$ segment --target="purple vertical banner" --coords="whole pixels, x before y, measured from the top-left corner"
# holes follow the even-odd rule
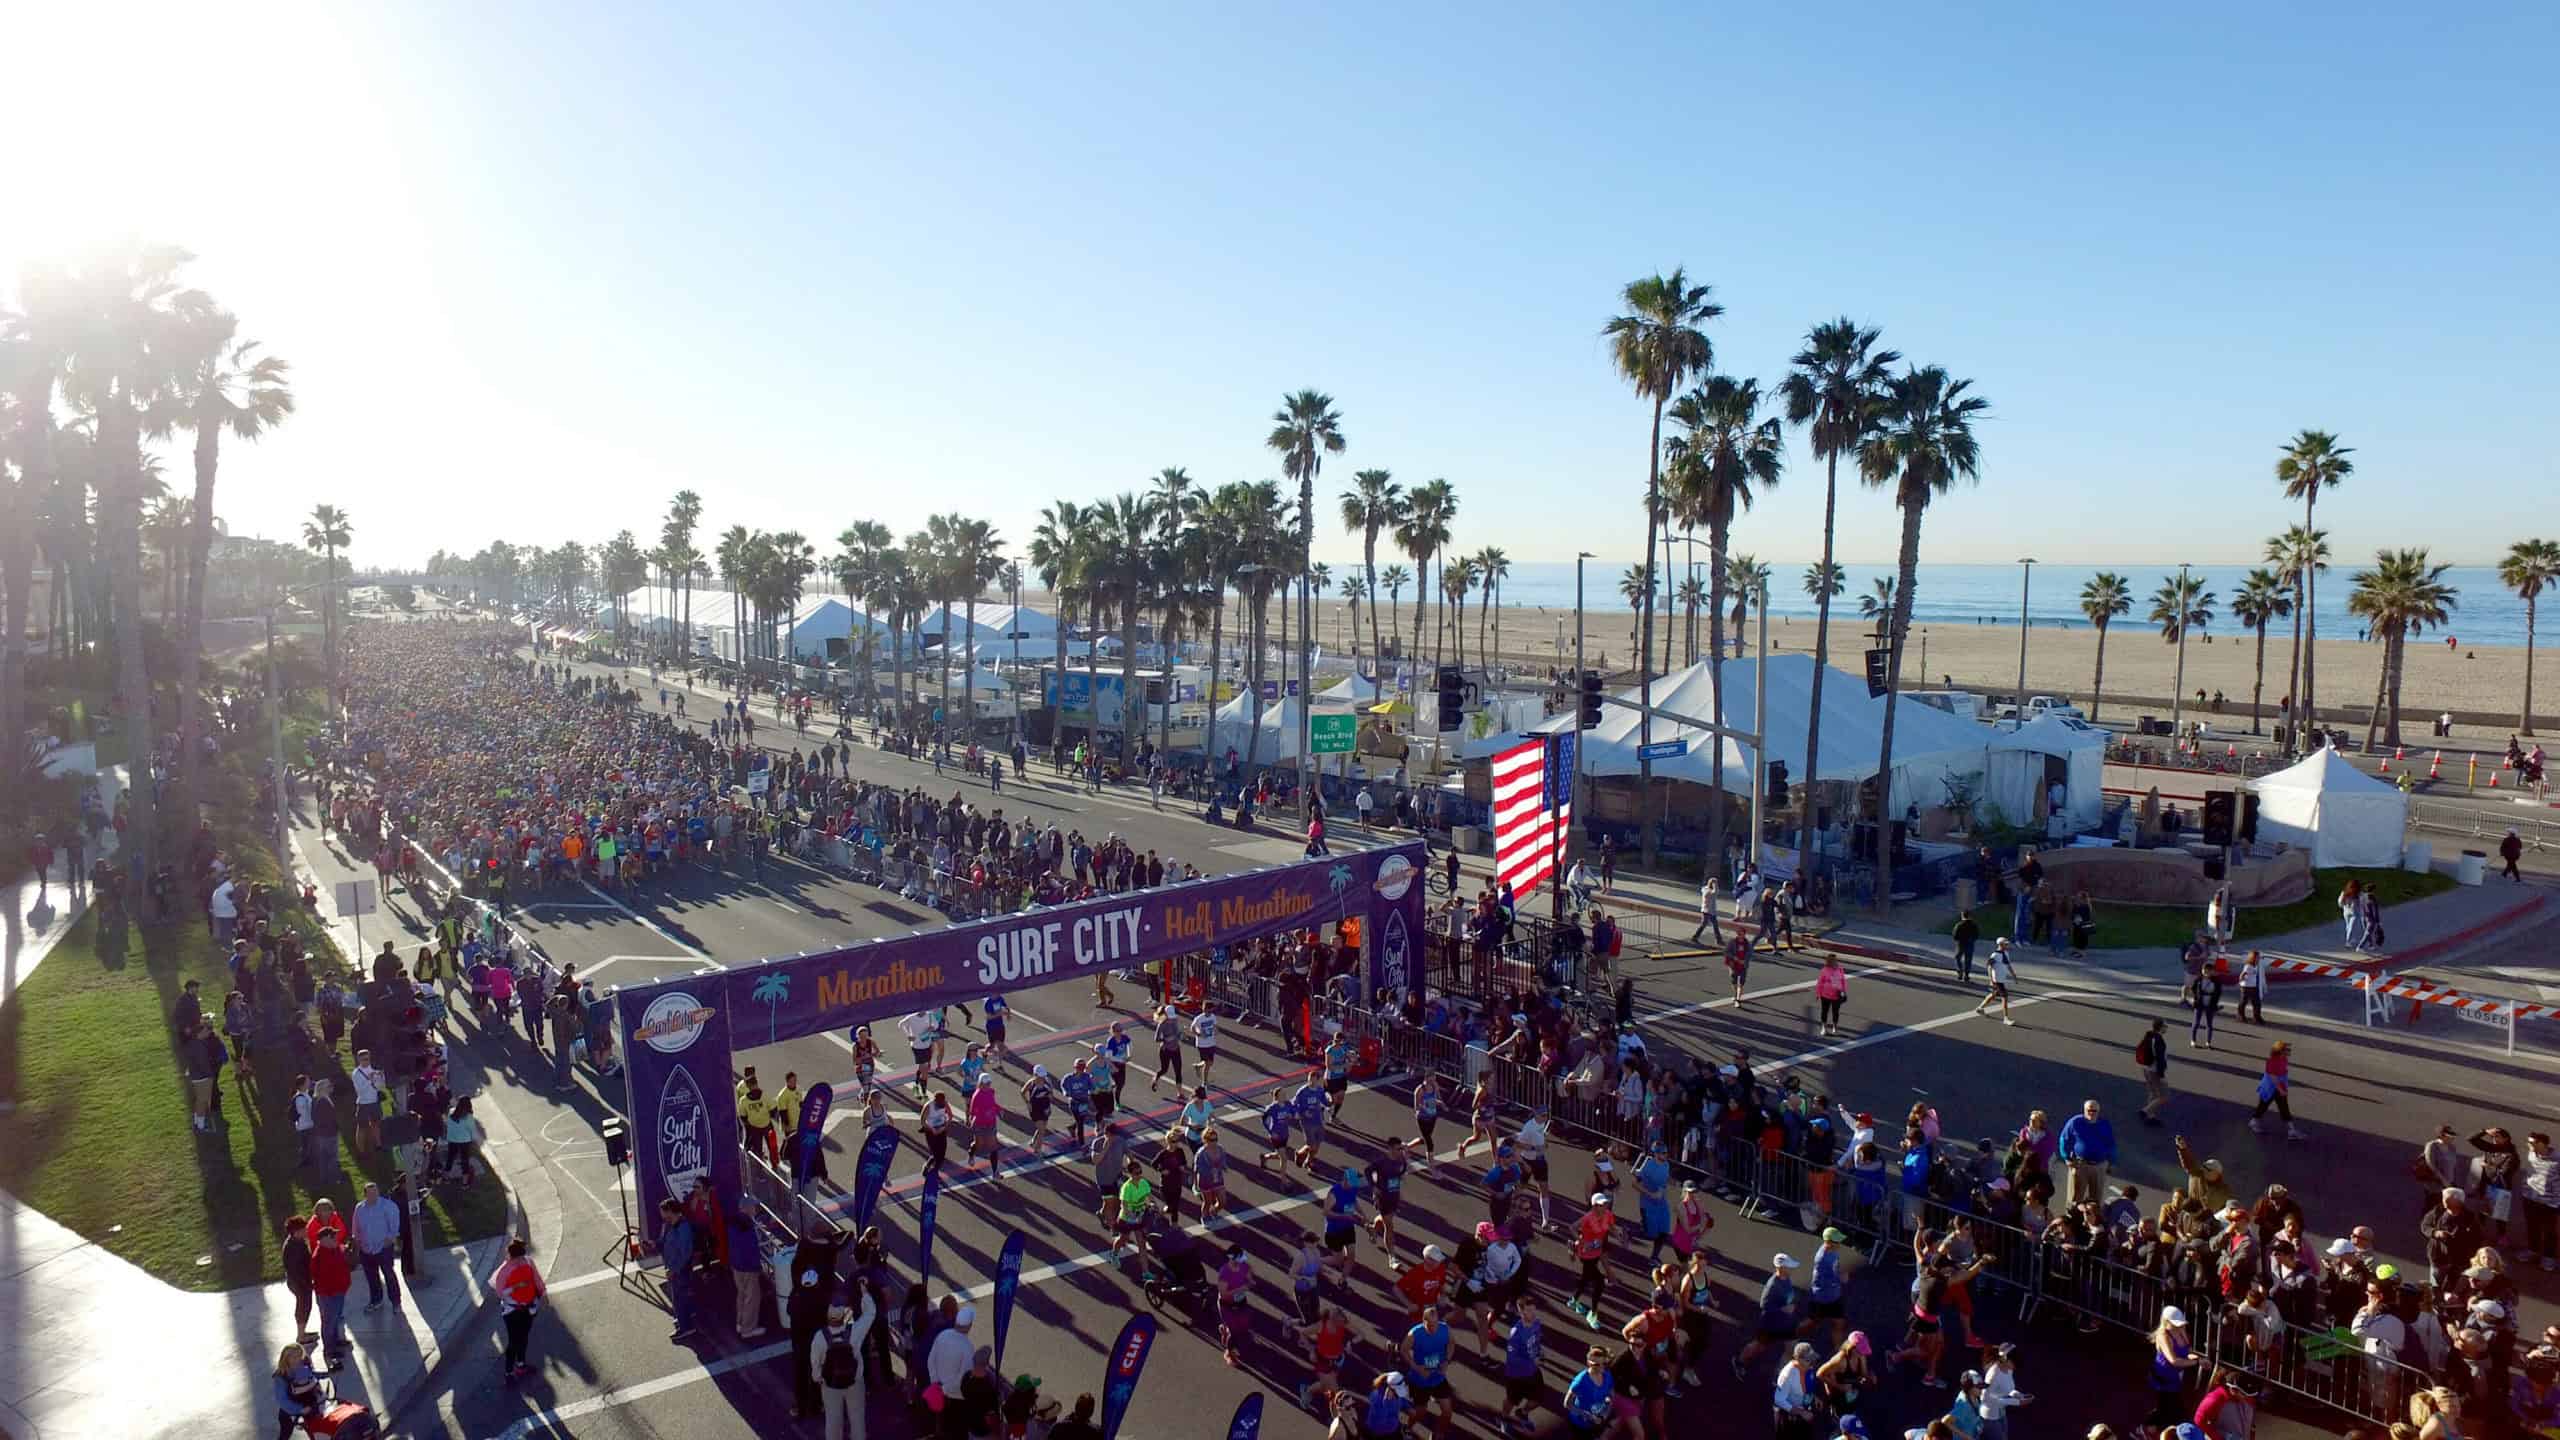
[[[938,1168],[927,1172],[920,1199],[918,1227],[919,1243],[918,1279],[929,1284],[932,1271],[932,1255],[942,1183],[942,1171]]]
[[[899,1133],[893,1126],[883,1125],[869,1135],[859,1155],[853,1199],[853,1224],[856,1232],[870,1225],[885,1185],[899,1145]]]
[[[993,1284],[994,1309],[993,1320],[992,1357],[995,1367],[1001,1371],[1007,1333],[1019,1286],[1027,1239],[1022,1231],[1016,1230],[1009,1235],[1001,1248]]]
[[[1133,1397],[1156,1335],[1157,1325],[1152,1315],[1140,1314],[1125,1323],[1106,1361],[1101,1424],[1103,1440],[1115,1440]]]
[[[822,1081],[811,1087],[806,1093],[790,1147],[793,1185],[795,1190],[807,1184],[818,1163],[824,1140],[824,1126],[833,1101],[832,1084]]]
[[[1239,1404],[1231,1421],[1227,1440],[1259,1440],[1264,1408],[1264,1393],[1258,1390],[1244,1397]]]
[[[1419,861],[1401,847],[1379,857],[1363,926],[1369,953],[1369,996],[1384,992],[1398,996],[1421,989],[1424,982],[1419,944],[1424,928],[1423,905],[1426,889]]]
[[[732,1094],[730,1029],[715,976],[615,993],[615,1016],[621,1035],[643,1238],[655,1241],[661,1200],[684,1200],[701,1180],[709,1179],[725,1210],[734,1210],[741,1200],[740,1137]]]

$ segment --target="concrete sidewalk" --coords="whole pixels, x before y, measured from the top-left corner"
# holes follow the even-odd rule
[[[86,910],[90,894],[84,872],[74,888],[67,855],[58,853],[41,892],[35,875],[25,875],[0,889],[0,1007],[13,1000],[18,989],[52,951]],[[111,814],[125,787],[123,766],[114,766],[95,776],[105,812]],[[117,836],[112,826],[102,827],[87,854],[90,861],[117,853]]]
[[[177,1290],[0,1191],[0,1334],[0,1433],[21,1440],[117,1435],[267,1435],[274,1431],[271,1371],[282,1347],[296,1340],[293,1297],[282,1284],[207,1294]],[[389,1429],[403,1409],[416,1404],[450,1359],[486,1344],[497,1323],[486,1282],[501,1260],[508,1235],[537,1235],[536,1259],[548,1269],[544,1245],[558,1236],[559,1194],[503,1105],[489,1103],[477,1112],[486,1132],[482,1156],[509,1189],[509,1234],[419,1254],[417,1274],[403,1277],[404,1308],[365,1313],[361,1273],[350,1293],[351,1362],[332,1379],[339,1397],[372,1406]],[[352,923],[335,919],[332,936],[354,957]],[[389,931],[389,916],[376,916],[373,931]]]

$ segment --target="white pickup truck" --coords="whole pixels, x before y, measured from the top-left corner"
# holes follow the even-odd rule
[[[2036,695],[2028,698],[2024,718],[2031,720],[2049,714],[2072,720],[2086,719],[2083,713],[2074,705],[2062,698],[2050,695]],[[1995,713],[1997,719],[2012,720],[2020,718],[2019,708],[2013,704],[2002,704]]]

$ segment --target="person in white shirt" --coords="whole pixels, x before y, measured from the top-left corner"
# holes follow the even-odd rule
[[[1370,826],[1375,802],[1371,790],[1364,786],[1355,796],[1355,805],[1358,823],[1365,829]]]
[[[945,1395],[955,1403],[960,1395],[961,1381],[973,1364],[974,1348],[968,1336],[976,1316],[974,1305],[962,1305],[956,1313],[953,1324],[936,1335],[927,1353],[926,1369],[929,1379],[941,1386]]]
[[[1773,1389],[1772,1401],[1778,1435],[1786,1435],[1810,1423],[1814,1416],[1815,1406],[1811,1391],[1812,1374],[1818,1362],[1817,1352],[1811,1344],[1799,1342],[1793,1346],[1790,1358],[1778,1373]]]
[[[868,1291],[860,1292],[861,1307],[858,1316],[842,1300],[830,1306],[826,1324],[813,1339],[807,1359],[813,1379],[818,1383],[822,1398],[826,1440],[855,1440],[865,1428],[865,1404],[862,1351],[867,1335],[876,1320],[876,1308]],[[956,1396],[956,1385],[946,1392]]]
[[[1717,909],[1719,886],[1715,878],[1709,875],[1699,888],[1699,923],[1689,939],[1692,944],[1700,944],[1705,936],[1712,933],[1717,946],[1722,947],[1723,939]]]
[[[1977,1440],[2007,1440],[2009,1411],[2032,1402],[2033,1396],[2019,1390],[2016,1383],[2015,1343],[2004,1343],[1994,1349],[1984,1373],[1983,1395],[1980,1404],[1982,1424]]]
[[[370,1050],[359,1050],[355,1057],[357,1063],[350,1073],[354,1118],[354,1145],[360,1154],[372,1149],[378,1134],[381,1117],[381,1101],[386,1088],[385,1076],[373,1065]]]
[[[233,940],[238,918],[235,885],[226,877],[212,890],[208,906],[217,948],[228,949]]]
[[[933,1066],[934,1042],[940,1030],[940,1015],[936,1010],[922,1010],[909,1015],[898,1022],[898,1026],[908,1039],[916,1073],[914,1083],[920,1101],[926,1094]]]

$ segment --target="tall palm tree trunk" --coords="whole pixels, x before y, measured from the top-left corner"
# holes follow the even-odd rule
[[[1204,695],[1208,709],[1208,719],[1204,742],[1204,765],[1213,782],[1222,753],[1218,748],[1218,713],[1221,703],[1217,690],[1220,683],[1226,606],[1223,583],[1218,583],[1213,590],[1211,612],[1211,641]]]
[[[2305,597],[2302,607],[2303,638],[2301,701],[2304,723],[2309,726],[2318,724],[2316,704],[2316,614],[2313,607],[2316,603],[2316,564],[2307,564],[2304,569]],[[2305,531],[2313,534],[2313,514],[2318,488],[2314,486],[2306,491]]]
[[[1648,448],[1648,478],[1644,501],[1646,521],[1645,557],[1642,568],[1646,588],[1641,607],[1638,653],[1640,676],[1639,754],[1639,794],[1640,864],[1649,871],[1657,861],[1658,841],[1652,762],[1647,752],[1652,742],[1653,669],[1651,660],[1655,621],[1655,564],[1660,484],[1660,431],[1667,395],[1655,396]]]
[[[2307,597],[2303,584],[2303,570],[2297,570],[2294,576],[2293,593],[2294,598],[2291,649],[2287,674],[2287,694],[2284,709],[2291,740],[2290,748],[2297,751],[2303,748],[2301,735],[2304,725],[2300,704],[2301,698],[2302,628],[2307,607]]]
[[[964,637],[971,643],[972,651],[963,673],[963,696],[962,717],[967,737],[973,742],[976,734],[976,718],[974,704],[974,689],[976,628],[974,618],[976,596],[974,590],[966,602]]]
[[[1824,581],[1817,585],[1816,639],[1810,689],[1803,780],[1806,786],[1798,827],[1799,873],[1805,873],[1812,851],[1817,812],[1810,787],[1819,775],[1816,763],[1823,710],[1823,693],[1828,673],[1828,622],[1831,608],[1835,534],[1838,455],[1836,451],[1829,456],[1823,517],[1820,575]]]
[[[2261,733],[2261,711],[2263,696],[2268,620],[2263,615],[2256,627],[2256,649],[2252,697],[2251,734],[2255,736]]]
[[[2102,621],[2095,625],[2097,636],[2090,711],[2090,718],[2093,723],[2098,718],[2099,704],[2103,694],[2103,676],[2104,650],[2109,626]]]
[[[1369,630],[1371,635],[1373,670],[1383,676],[1383,651],[1380,645],[1378,625],[1377,578],[1375,562],[1377,527],[1371,524],[1364,532],[1364,572],[1369,614]]]
[[[2378,665],[2376,690],[2364,742],[2366,751],[2371,751],[2375,746],[2377,733],[2382,727],[2384,707],[2392,679],[2392,652],[2397,643],[2396,627],[2393,632],[2384,634],[2381,657]]]
[[[1721,668],[1725,650],[1722,612],[1725,596],[1724,576],[1730,521],[1730,516],[1710,516],[1710,552],[1708,642],[1707,662],[1711,686],[1711,719],[1721,723],[1723,716]],[[1710,742],[1716,752],[1709,764],[1716,781],[1708,811],[1708,874],[1722,874],[1725,858],[1727,796],[1723,784],[1721,747],[1711,734]]]
[[[1249,723],[1243,759],[1243,775],[1249,779],[1257,762],[1263,706],[1261,684],[1265,671],[1265,642],[1267,622],[1267,584],[1257,576],[1254,595],[1248,614],[1250,625],[1250,643],[1247,670],[1247,682],[1250,698],[1245,710]]]
[[[1905,503],[1896,588],[1887,643],[1887,684],[1876,783],[1875,831],[1877,848],[1877,881],[1874,904],[1880,916],[1890,913],[1893,850],[1890,841],[1893,812],[1891,782],[1900,668],[1913,600],[1923,507]]]
[[[1143,696],[1137,680],[1136,634],[1140,604],[1140,575],[1134,570],[1125,574],[1122,595],[1122,661],[1123,697],[1121,727],[1123,744],[1122,761],[1124,767],[1134,763],[1136,740],[1143,717]]]
[[[2521,736],[2534,736],[2532,699],[2534,678],[2534,651],[2536,638],[2538,595],[2528,594],[2526,598],[2527,624],[2527,642],[2524,670],[2522,704],[2518,729]]]
[[[131,770],[126,789],[131,815],[123,843],[130,874],[140,881],[151,874],[159,840],[151,764],[157,741],[142,634],[141,480],[136,422],[122,396],[115,396],[102,414],[99,449],[108,476],[102,530],[114,594],[113,621],[119,675],[120,721],[127,736]]]
[[[2407,631],[2404,625],[2395,629],[2389,648],[2389,688],[2387,729],[2383,742],[2396,748],[2402,744],[2401,723],[2402,685],[2405,667]]]
[[[194,446],[195,489],[187,542],[187,563],[182,618],[173,640],[178,652],[178,732],[181,736],[176,779],[180,806],[183,811],[196,794],[200,757],[200,711],[198,684],[204,614],[204,592],[214,514],[213,504],[219,455],[220,425],[200,422]],[[16,733],[1,726],[0,733]]]

